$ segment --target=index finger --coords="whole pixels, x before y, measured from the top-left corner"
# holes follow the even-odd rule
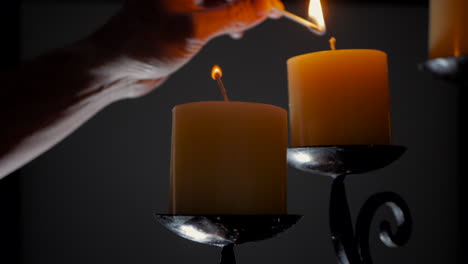
[[[228,3],[212,8],[205,9],[194,13],[193,16],[194,28],[195,36],[202,39],[209,39],[221,35],[234,32],[244,31],[253,27],[265,20],[272,11],[272,7],[284,9],[283,4],[278,0],[239,0]]]

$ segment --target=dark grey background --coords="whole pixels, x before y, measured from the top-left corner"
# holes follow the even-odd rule
[[[0,182],[0,256],[2,256],[2,261],[7,261],[11,263],[15,263],[19,262],[20,232],[20,183],[20,172],[18,171]],[[19,39],[20,41],[20,20],[19,18],[21,6],[18,1],[9,1],[1,4],[0,13],[0,69],[0,74],[4,71],[16,66],[19,62],[20,50]],[[1,126],[0,129],[6,129]],[[0,96],[1,100],[4,97]]]
[[[115,103],[97,115],[64,141],[25,167],[21,179],[22,221],[21,254],[23,263],[187,263],[192,262],[217,263],[218,249],[182,240],[153,221],[152,212],[167,212],[171,123],[171,108],[175,105],[192,101],[221,99],[216,85],[209,77],[210,67],[219,63],[225,71],[224,81],[232,99],[268,103],[287,108],[286,60],[293,55],[328,49],[328,36],[335,35],[338,48],[374,48],[389,52],[389,62],[394,140],[395,144],[408,146],[409,150],[399,161],[381,171],[349,178],[347,183],[353,217],[369,195],[389,189],[403,196],[411,208],[415,223],[413,235],[406,248],[388,249],[378,243],[376,231],[372,237],[375,263],[456,263],[459,255],[457,165],[457,91],[417,71],[417,64],[427,57],[427,8],[419,6],[329,4],[327,15],[329,35],[319,38],[287,20],[269,21],[247,33],[242,41],[236,41],[226,37],[214,40],[191,62],[153,93],[143,98]],[[238,263],[336,263],[328,231],[328,208],[330,179],[310,176],[294,170],[289,170],[289,212],[307,215],[296,227],[276,239],[237,247]],[[22,49],[24,58],[35,56],[85,36],[105,22],[119,8],[117,3],[29,3],[22,5]],[[306,3],[288,5],[291,11],[304,14]]]

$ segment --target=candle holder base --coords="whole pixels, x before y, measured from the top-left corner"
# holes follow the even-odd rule
[[[272,238],[295,225],[302,217],[301,215],[180,215],[156,214],[155,217],[159,223],[179,236],[192,241],[215,246],[224,247],[228,245],[240,244]]]
[[[337,258],[339,264],[360,263],[372,264],[369,242],[370,230],[374,216],[381,207],[386,206],[390,208],[396,223],[396,228],[392,228],[389,221],[385,220],[380,223],[380,239],[387,247],[399,247],[405,245],[410,238],[412,227],[412,220],[409,208],[403,198],[392,192],[383,192],[372,195],[365,203],[359,212],[355,227],[354,229],[346,193],[344,181],[347,175],[372,171],[385,167],[399,158],[405,151],[407,147],[391,145],[350,145],[348,146],[318,146],[295,148],[288,148],[288,163],[295,168],[309,173],[329,176],[333,178],[329,208],[329,220],[331,236]]]
[[[382,168],[397,160],[405,151],[407,147],[392,145],[343,145],[341,146],[317,146],[293,148],[288,148],[287,157],[288,163],[293,167],[300,170],[314,174],[329,176],[335,178],[341,175],[355,174],[368,172]]]
[[[429,72],[436,78],[451,82],[458,85],[468,86],[468,56],[451,56],[449,57],[444,57],[432,59],[425,62],[419,65],[420,70]]]

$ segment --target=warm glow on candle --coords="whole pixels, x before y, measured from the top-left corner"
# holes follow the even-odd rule
[[[325,31],[326,26],[325,24],[322,7],[320,1],[321,0],[310,0],[309,5],[308,15],[314,22],[318,27],[320,31]]]
[[[468,10],[468,1],[464,0],[430,0],[429,25],[429,53],[431,59],[454,56],[464,56],[468,55],[468,34],[466,34],[468,27],[468,17],[466,14],[466,10]]]
[[[289,111],[290,115],[291,147],[297,147],[335,145],[386,145],[391,144],[391,131],[387,60],[386,53],[376,50],[334,50],[335,40],[330,38],[331,50],[299,55],[288,60]],[[305,155],[292,157],[303,162],[313,162]]]
[[[288,140],[287,110],[275,106],[257,103],[212,101],[210,102],[194,102],[175,106],[173,110],[170,181],[170,213],[190,215],[204,214],[248,214],[252,215],[267,214],[287,214],[287,181],[286,152]],[[209,240],[217,239],[216,235],[207,234],[201,229],[183,226],[179,229],[186,237],[197,240]]]

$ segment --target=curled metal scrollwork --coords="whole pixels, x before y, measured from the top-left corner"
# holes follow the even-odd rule
[[[388,247],[394,248],[404,246],[409,239],[411,234],[412,222],[410,215],[409,209],[404,200],[397,194],[390,192],[383,192],[371,196],[365,203],[361,209],[356,222],[356,240],[359,252],[363,263],[372,263],[371,256],[369,250],[369,236],[372,220],[377,210],[383,206],[388,206],[391,210],[395,219],[397,228],[395,232],[392,231],[390,222],[385,220],[380,223],[380,240]]]
[[[392,192],[384,192],[375,194],[368,199],[360,210],[356,223],[356,235],[354,232],[344,184],[345,174],[334,180],[332,186],[329,213],[330,211],[330,226],[334,247],[340,264],[372,264],[372,260],[369,248],[369,238],[370,228],[375,214],[383,205],[388,206],[391,210],[395,219],[397,227],[395,232],[392,231],[390,222],[385,220],[380,223],[380,239],[387,247],[399,247],[404,245],[409,240],[412,227],[412,221],[409,209],[405,201],[398,195]]]

